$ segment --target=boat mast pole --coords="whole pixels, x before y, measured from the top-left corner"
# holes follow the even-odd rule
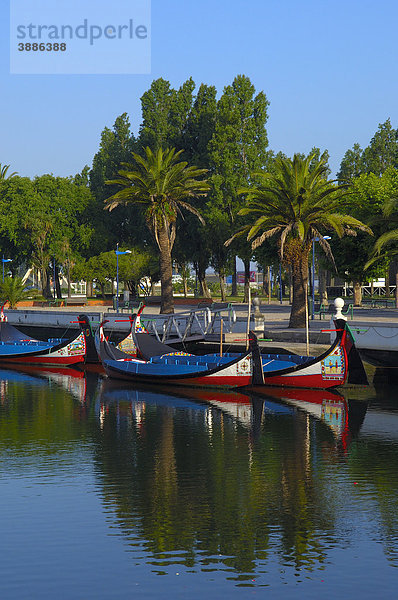
[[[247,323],[246,340],[246,350],[250,349],[249,348],[249,333],[250,329],[251,309],[251,293],[250,284],[249,282],[248,295],[248,318]]]
[[[305,289],[305,312],[306,332],[306,351],[308,357],[309,355],[309,324],[308,303],[308,288],[306,284]]]

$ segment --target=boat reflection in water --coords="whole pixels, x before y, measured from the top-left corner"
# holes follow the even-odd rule
[[[135,422],[139,424],[147,407],[153,405],[167,407],[174,409],[190,409],[204,413],[207,424],[211,430],[213,420],[221,415],[230,417],[233,421],[251,432],[254,439],[258,437],[263,419],[267,413],[292,414],[294,410],[290,407],[270,400],[265,401],[254,396],[250,393],[245,394],[239,391],[198,388],[180,388],[162,387],[162,392],[158,387],[142,386],[134,388],[124,382],[107,379],[103,379],[101,386],[96,410],[102,424],[106,413],[111,403],[118,405],[119,414],[127,414],[126,402],[129,407]]]
[[[0,386],[2,382],[23,382],[32,385],[41,385],[56,384],[68,392],[77,400],[82,404],[86,401],[87,389],[87,382],[86,373],[81,370],[68,367],[54,367],[27,365],[10,366],[10,368],[0,370]]]
[[[0,383],[9,388],[7,406],[0,406],[3,475],[12,483],[5,490],[2,508],[6,520],[19,519],[19,529],[27,532],[28,555],[11,525],[5,561],[10,555],[15,566],[14,581],[24,576],[27,590],[38,573],[47,585],[48,567],[56,554],[53,573],[62,575],[54,583],[61,589],[76,562],[76,548],[80,548],[81,579],[72,583],[92,586],[104,555],[107,559],[104,575],[93,592],[100,599],[102,582],[109,581],[127,598],[141,573],[139,596],[176,597],[176,585],[197,588],[195,599],[220,589],[225,579],[225,593],[242,594],[242,585],[276,590],[274,597],[286,596],[286,582],[308,598],[319,597],[320,581],[340,581],[351,587],[355,568],[355,581],[361,582],[362,559],[371,556],[372,580],[382,572],[384,579],[398,564],[397,524],[398,506],[398,437],[391,437],[396,424],[396,395],[391,389],[391,409],[384,404],[387,391],[380,399],[372,391],[364,390],[361,410],[347,397],[355,393],[347,388],[343,394],[322,391],[267,388],[264,396],[213,390],[133,388],[129,383],[107,381],[90,372],[36,370],[28,373],[4,371]],[[368,401],[371,405],[358,436],[347,452],[341,451],[358,432]],[[60,552],[54,553],[54,525],[62,536]],[[27,560],[31,548],[39,550],[37,562]],[[55,492],[55,512],[47,509]],[[19,480],[22,493],[18,496],[14,490]],[[128,574],[122,588],[119,580],[123,573]],[[36,586],[32,597],[43,597]],[[21,570],[21,555],[29,571]],[[109,580],[109,573],[117,571],[117,579]],[[35,511],[41,501],[42,518]],[[85,561],[89,547],[93,560]],[[381,412],[383,421],[372,425]],[[365,583],[360,590],[368,597]],[[163,576],[154,584],[154,574]]]
[[[352,438],[356,436],[360,429],[366,413],[367,407],[367,402],[347,399],[340,391],[332,390],[307,389],[295,388],[280,388],[264,386],[261,390],[261,397],[270,398],[283,402],[296,409],[304,412],[321,421],[331,429],[335,437],[340,441],[343,448],[347,448]]]
[[[66,391],[82,405],[90,405],[93,399],[96,413],[102,427],[111,404],[115,408],[119,419],[125,416],[139,427],[148,406],[167,407],[172,410],[189,409],[194,412],[202,412],[210,430],[214,419],[227,416],[242,427],[250,431],[253,441],[259,438],[264,420],[269,415],[293,415],[298,411],[305,413],[324,423],[332,432],[343,448],[347,448],[351,440],[358,432],[363,422],[367,408],[367,402],[363,401],[347,400],[340,391],[269,387],[263,386],[260,391],[243,393],[242,391],[199,388],[163,386],[161,390],[156,386],[143,385],[135,388],[125,382],[98,377],[98,373],[69,368],[29,366],[0,369],[0,398],[5,398],[10,381],[32,385],[55,384]]]
[[[96,410],[102,426],[110,403],[116,404],[119,416],[129,414],[139,426],[148,405],[167,406],[174,409],[185,408],[205,411],[205,418],[210,429],[217,414],[230,417],[235,423],[249,430],[253,440],[258,439],[265,419],[271,415],[293,415],[299,411],[308,415],[324,423],[330,429],[341,448],[346,449],[354,436],[358,433],[366,413],[367,403],[362,401],[347,400],[342,394],[335,391],[269,387],[264,387],[261,395],[249,392],[186,388],[153,388],[145,386],[134,388],[124,383],[104,378],[99,388],[99,395]]]

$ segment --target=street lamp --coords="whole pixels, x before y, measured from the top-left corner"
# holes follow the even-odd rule
[[[116,256],[117,264],[117,280],[116,301],[116,311],[118,314],[119,310],[119,255],[131,254],[130,253],[132,252],[129,250],[123,251],[119,251],[118,247],[119,245],[117,242],[117,248],[115,252]]]
[[[315,242],[320,240],[319,239],[321,238],[315,237],[312,241],[312,312],[311,319],[314,320],[315,316],[314,312],[315,294]],[[332,239],[331,238],[330,236],[323,236],[323,239],[328,240]]]
[[[4,264],[8,262],[12,262],[12,259],[5,259],[3,254],[2,261],[3,265],[3,269],[2,280],[4,284],[4,275],[5,277],[4,268]]]

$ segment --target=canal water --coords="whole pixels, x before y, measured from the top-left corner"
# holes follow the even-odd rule
[[[380,379],[368,388],[348,388],[338,395],[328,392],[266,390],[262,397],[208,391],[136,389],[130,385],[113,383],[94,372],[22,370],[1,369],[0,373],[0,600],[178,599],[249,598],[390,598],[396,596],[398,569],[398,388]]]

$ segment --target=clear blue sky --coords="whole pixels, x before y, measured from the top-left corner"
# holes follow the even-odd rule
[[[152,75],[9,75],[9,6],[7,0],[0,0],[1,11],[0,60],[0,103],[2,120],[0,144],[0,163],[11,165],[12,170],[27,176],[46,173],[65,176],[78,172],[87,164],[91,166],[104,126],[111,127],[119,113],[128,112],[135,133],[141,121],[140,98],[153,79],[164,77],[176,88],[191,75],[198,86],[202,82],[215,85],[219,93],[238,74],[249,75],[257,91],[264,90],[270,102],[268,128],[270,149],[283,151],[289,155],[299,151],[308,152],[314,145],[330,151],[332,170],[336,171],[346,150],[356,142],[366,147],[380,122],[390,117],[394,127],[398,127],[397,27],[398,5],[395,1],[324,0],[201,0],[197,2],[186,0],[152,0]]]

